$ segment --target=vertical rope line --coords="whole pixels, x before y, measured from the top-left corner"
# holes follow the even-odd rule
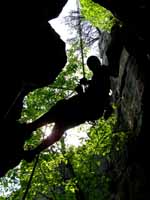
[[[81,22],[81,18],[80,5],[79,0],[76,0],[77,7],[77,11],[79,14],[78,21],[79,19],[78,23],[79,21],[78,28],[79,34],[80,44],[81,58],[82,64],[83,76],[85,79],[85,74],[84,59],[83,45],[82,34]]]
[[[22,92],[24,88],[23,86],[20,91],[19,91],[17,95],[10,106],[9,107],[4,116],[4,118],[5,120],[11,111],[13,107],[21,95]]]
[[[32,171],[32,172],[29,179],[25,192],[23,196],[22,200],[25,200],[29,191],[33,177],[35,171],[39,158],[39,154],[38,154],[35,161]]]

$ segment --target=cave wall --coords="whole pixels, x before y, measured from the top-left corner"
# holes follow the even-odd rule
[[[119,67],[118,76],[111,78],[111,88],[113,92],[112,98],[117,108],[115,112],[116,112],[118,120],[118,130],[122,130],[128,134],[128,141],[125,147],[123,155],[119,159],[114,165],[114,168],[112,172],[113,176],[112,200],[144,200],[149,199],[150,194],[149,187],[150,178],[149,167],[150,169],[149,160],[149,115],[150,111],[149,100],[149,88],[150,82],[149,78],[150,64],[150,36],[148,28],[148,20],[150,17],[150,8],[147,0],[139,1],[113,1],[93,0],[112,12],[121,22],[123,26],[122,33],[123,44],[119,61]],[[106,46],[110,45],[107,38],[106,42]],[[104,64],[107,64],[106,56]],[[111,65],[114,69],[115,66]],[[114,171],[116,172],[114,176]]]
[[[148,150],[149,142],[149,123],[148,119],[149,111],[149,93],[149,70],[150,62],[149,57],[147,52],[146,54],[144,49],[138,47],[142,44],[137,40],[135,45],[134,38],[132,40],[130,35],[122,34],[128,37],[123,38],[122,49],[119,45],[120,50],[120,54],[117,54],[118,62],[111,63],[111,60],[115,58],[116,54],[115,51],[108,57],[112,59],[108,59],[107,54],[107,50],[111,42],[112,38],[111,33],[103,32],[99,42],[99,46],[101,53],[101,57],[103,60],[103,64],[115,69],[111,71],[118,71],[111,77],[112,103],[116,106],[115,113],[117,116],[117,130],[125,132],[128,136],[128,140],[124,147],[123,153],[118,160],[114,161],[113,165],[113,169],[111,173],[110,173],[113,178],[112,195],[112,199],[119,200],[141,200],[146,199],[149,194],[149,188],[148,190],[149,180],[149,171],[148,156],[149,148]],[[113,49],[117,51],[118,47],[117,45],[120,40],[118,36],[114,44]]]
[[[1,72],[0,87],[1,95],[0,102],[1,106],[0,119],[1,130],[0,149],[0,177],[5,175],[8,170],[18,165],[22,157],[24,143],[26,139],[26,136],[18,121],[21,115],[24,97],[30,92],[38,88],[50,85],[55,79],[65,65],[67,61],[66,51],[64,42],[51,26],[48,21],[58,16],[67,2],[67,0],[47,0],[38,2],[38,1],[17,1],[4,1],[1,5],[1,32],[0,41],[1,45],[0,48],[1,52],[0,56]]]
[[[130,54],[124,46],[122,51],[120,59],[119,76],[116,78],[112,77],[111,82],[113,93],[113,100],[117,107],[116,113],[118,118],[118,126],[117,128],[122,130],[128,134],[128,143],[126,147],[126,155],[122,155],[119,161],[123,163],[122,170],[120,167],[120,173],[122,173],[121,177],[116,181],[115,198],[116,200],[120,199],[121,200],[129,199],[134,200],[141,200],[146,198],[148,192],[147,188],[149,179],[149,172],[148,167],[146,163],[147,157],[147,150],[145,147],[147,144],[145,136],[145,127],[143,128],[145,125],[144,120],[145,119],[144,104],[145,92],[147,92],[145,88],[146,81],[144,72],[140,65],[137,60],[135,56]],[[116,166],[118,165],[116,162]]]
[[[142,124],[143,116],[143,107],[144,83],[144,75],[137,62],[136,58],[132,55],[124,48],[122,52],[120,60],[119,77],[117,78],[112,78],[112,89],[114,93],[114,99],[117,104],[118,108],[118,115],[120,118],[120,122],[123,128],[129,130],[133,131],[138,135],[140,132]]]

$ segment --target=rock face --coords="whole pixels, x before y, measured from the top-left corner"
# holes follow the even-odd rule
[[[123,26],[123,30],[122,34],[123,44],[119,61],[119,72],[118,77],[112,78],[113,101],[118,105],[117,113],[118,117],[118,127],[129,133],[129,140],[126,149],[126,154],[124,157],[120,157],[119,163],[115,163],[114,169],[119,175],[114,176],[113,192],[112,199],[119,200],[123,200],[127,199],[134,200],[144,200],[149,198],[149,182],[150,178],[149,167],[149,154],[148,156],[149,148],[149,102],[149,85],[150,49],[150,45],[149,30],[146,29],[148,25],[146,21],[150,18],[150,8],[147,1],[113,1],[93,0],[103,6],[112,12],[118,19],[122,21]]]
[[[133,46],[137,48],[143,48],[143,49],[145,52],[146,53],[150,52],[150,48],[149,43],[150,45],[150,40],[149,36],[150,34],[150,30],[147,29],[148,23],[147,25],[147,20],[148,20],[150,16],[150,11],[149,13],[150,8],[148,0],[133,0],[132,2],[128,0],[127,1],[123,0],[124,1],[114,0],[92,0],[95,2],[99,4],[112,12],[112,14],[122,22],[127,32],[126,33],[126,39],[128,36],[128,42],[130,39],[130,43],[131,42],[129,46]]]
[[[118,119],[118,128],[128,133],[129,139],[128,143],[126,147],[126,155],[122,155],[119,162],[123,163],[122,169],[116,169],[121,173],[122,170],[123,172],[118,181],[116,178],[116,190],[115,188],[116,198],[114,199],[146,199],[146,194],[147,190],[146,186],[148,185],[147,181],[148,181],[149,172],[146,165],[147,144],[146,140],[148,139],[145,133],[145,126],[147,122],[145,120],[146,115],[144,107],[144,100],[146,92],[146,78],[143,70],[137,61],[136,57],[135,57],[128,52],[124,47],[121,56],[120,63],[119,76],[116,78],[112,78],[112,88],[114,92],[113,96],[114,100],[118,107],[117,111]],[[148,67],[147,65],[142,67]],[[140,195],[138,194],[140,189]],[[116,162],[116,167],[118,164]]]
[[[1,8],[2,21],[1,26],[1,35],[0,39],[1,45],[1,78],[0,82],[1,96],[0,102],[1,104],[1,113],[0,117],[1,127],[0,154],[0,176],[3,176],[7,171],[15,166],[20,162],[22,149],[25,139],[24,135],[21,134],[19,125],[16,121],[20,118],[22,107],[22,102],[26,94],[34,89],[46,86],[52,83],[65,65],[66,61],[67,61],[65,47],[65,43],[61,40],[59,36],[48,23],[48,20],[57,17],[68,0],[53,0],[49,1],[47,0],[42,2],[33,1],[19,2],[21,1],[10,2],[4,2]]]

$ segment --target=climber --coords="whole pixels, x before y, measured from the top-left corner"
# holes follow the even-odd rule
[[[49,123],[55,123],[51,134],[38,145],[35,149],[24,151],[24,160],[30,161],[34,159],[35,155],[39,153],[43,150],[47,148],[51,145],[58,141],[66,130],[67,130],[83,123],[86,121],[91,121],[96,120],[102,116],[106,107],[109,107],[109,94],[110,86],[109,71],[107,66],[101,66],[100,61],[96,56],[90,56],[87,61],[88,68],[93,72],[93,76],[91,80],[87,80],[86,78],[82,78],[79,85],[77,86],[76,91],[79,93],[69,99],[65,99],[61,100],[54,105],[50,110],[38,119],[33,122],[26,125],[26,130],[29,134],[38,128],[43,126]],[[86,85],[85,91],[83,91],[81,85]]]

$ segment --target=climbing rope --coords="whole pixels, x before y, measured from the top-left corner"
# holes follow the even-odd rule
[[[36,157],[36,159],[33,167],[32,172],[29,179],[26,189],[23,196],[22,200],[25,200],[29,191],[33,177],[36,167],[38,163],[39,157],[39,153]]]
[[[78,21],[79,19],[78,23],[79,21],[78,28],[79,33],[80,45],[81,56],[82,66],[83,74],[83,78],[85,78],[85,72],[84,59],[83,44],[82,34],[81,19],[80,4],[79,0],[76,0],[77,8],[77,13],[79,13]]]
[[[23,86],[18,93],[13,101],[4,115],[4,120],[7,119],[8,116],[11,111],[15,105],[17,101],[21,95],[24,88]]]
[[[82,64],[83,78],[85,78],[85,73],[84,58],[83,43],[82,34],[81,19],[80,3],[80,0],[76,0],[77,10],[78,15],[79,13],[78,20],[78,27],[80,44],[81,60]],[[24,88],[23,86],[22,88],[18,93],[16,97],[6,112],[4,116],[4,119],[6,119],[9,114],[17,101],[19,98]],[[75,90],[71,88],[71,89],[60,87],[57,88],[57,86],[56,89],[61,89],[72,90],[72,91]],[[55,88],[54,86],[52,86],[50,87]]]

